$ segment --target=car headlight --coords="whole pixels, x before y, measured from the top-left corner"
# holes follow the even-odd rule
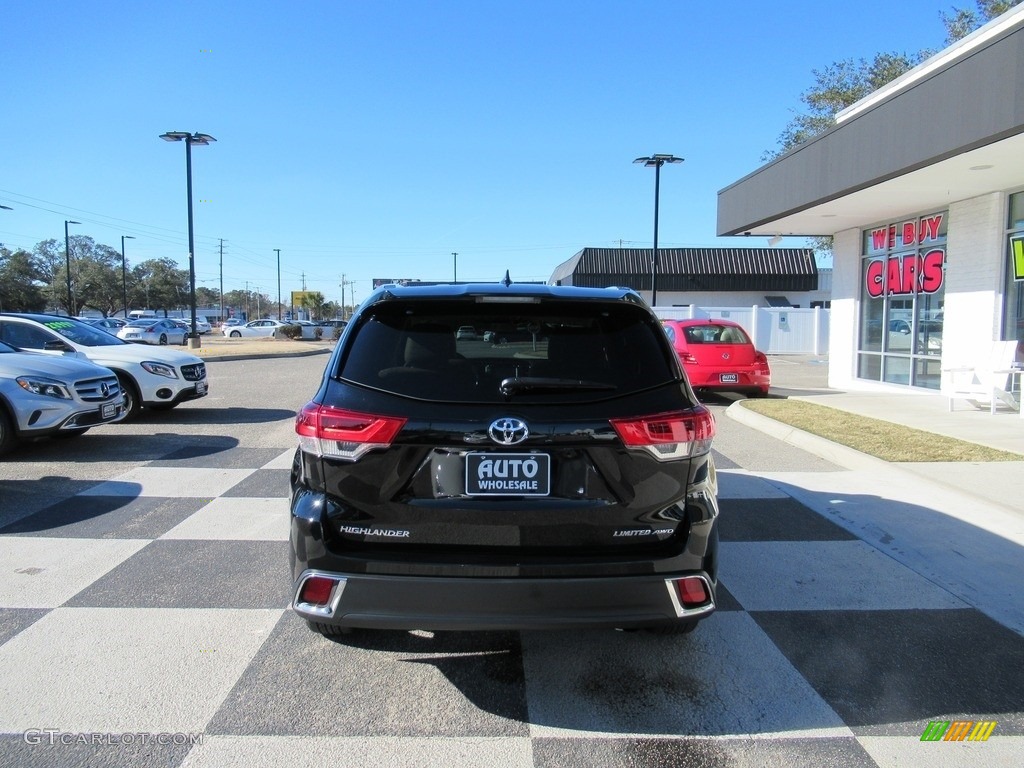
[[[17,383],[24,389],[36,395],[52,397],[59,399],[69,400],[73,399],[67,387],[60,381],[43,377],[33,377],[23,376],[16,379]]]
[[[147,371],[155,375],[163,376],[169,378],[179,378],[174,367],[166,364],[152,361],[141,362],[141,366]]]

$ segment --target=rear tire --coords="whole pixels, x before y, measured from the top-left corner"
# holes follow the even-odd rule
[[[316,622],[307,621],[310,630],[326,637],[336,637],[349,635],[353,633],[353,629],[349,627],[344,627]]]
[[[235,331],[231,331],[229,335],[230,338],[240,338],[241,336],[240,332]]]
[[[666,635],[684,635],[692,633],[697,627],[700,622],[691,620],[673,625],[665,625],[648,627],[647,631],[653,634]]]
[[[167,338],[166,334],[161,334],[160,338],[159,339],[159,344],[162,345],[167,345]]]

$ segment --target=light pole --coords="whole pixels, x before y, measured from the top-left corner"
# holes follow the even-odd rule
[[[651,307],[657,306],[657,281],[659,266],[658,241],[659,217],[660,175],[660,167],[667,163],[674,164],[683,162],[683,159],[670,154],[655,154],[651,156],[637,158],[632,162],[641,163],[646,167],[655,167],[655,173],[654,235],[653,244],[652,277],[652,294]]]
[[[457,283],[457,260],[458,252],[452,252],[453,260],[453,283]]]
[[[124,241],[127,239],[137,239],[133,236],[127,236],[121,235],[121,242],[122,268],[122,285],[124,313],[124,318],[127,322],[128,316],[128,308],[126,282],[126,270],[125,247]]]
[[[189,336],[189,348],[198,348],[201,344],[199,335],[196,329],[196,307],[195,284],[194,246],[191,162],[191,145],[205,146],[217,140],[207,134],[182,132],[167,132],[159,137],[170,142],[184,141],[186,149],[187,205],[190,291],[191,330]]]
[[[69,316],[74,316],[74,312],[72,302],[73,300],[72,295],[69,248],[69,232],[68,230],[69,224],[79,224],[81,222],[65,220],[65,246],[67,281],[67,296],[68,312]]]

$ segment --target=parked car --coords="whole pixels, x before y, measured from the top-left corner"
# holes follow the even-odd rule
[[[322,634],[340,634],[354,627],[409,629],[659,627],[686,632],[715,609],[718,554],[716,476],[710,449],[715,430],[714,417],[696,398],[654,312],[631,290],[505,284],[389,287],[370,294],[333,352],[314,398],[296,415],[298,446],[292,471],[290,556],[295,611]],[[504,334],[529,325],[536,338],[499,346],[457,339],[457,329],[469,324]]]
[[[166,345],[170,343],[182,345],[186,343],[186,329],[178,325],[170,318],[163,319],[147,319],[131,321],[117,331],[117,337],[126,341],[158,345]]]
[[[664,320],[663,325],[694,389],[701,391],[741,393],[753,397],[764,397],[768,395],[771,382],[771,371],[766,355],[756,350],[748,334],[739,324],[727,319]]]
[[[941,353],[943,322],[935,320],[919,320],[917,324],[918,340],[914,353],[922,353],[926,352]],[[912,331],[911,321],[904,319],[894,319],[889,321],[889,336],[888,351],[911,351],[910,335]]]
[[[106,331],[116,336],[117,331],[125,325],[126,321],[120,318],[109,317],[97,318],[87,318],[83,317],[78,319],[88,324]]]
[[[476,330],[473,326],[468,325],[459,327],[456,333],[456,338],[460,340],[474,340],[478,337]]]
[[[270,319],[262,319],[253,321],[241,326],[227,326],[223,328],[222,333],[226,336],[233,338],[252,337],[265,337],[272,336],[280,328],[282,328],[289,324]]]
[[[322,327],[328,327],[342,329],[346,327],[349,321],[338,318],[334,319],[322,320],[316,323],[318,325]]]
[[[20,350],[35,351],[58,357],[84,359],[113,370],[123,390],[129,416],[136,414],[141,408],[170,409],[186,401],[203,397],[209,392],[204,360],[184,351],[161,348],[127,342],[73,318],[40,314],[0,313],[0,340]]]
[[[0,455],[12,450],[20,440],[50,436],[69,437],[82,435],[94,426],[123,419],[126,414],[124,397],[116,375],[109,369],[84,360],[60,359],[34,353],[20,351],[0,341]]]
[[[196,330],[200,335],[209,333],[213,330],[211,325],[203,316],[197,316],[196,321]],[[185,317],[183,318],[170,318],[175,324],[185,329],[187,336],[191,331],[191,317]]]

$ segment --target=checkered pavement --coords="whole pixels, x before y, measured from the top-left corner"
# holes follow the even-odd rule
[[[748,471],[719,455],[722,541],[720,609],[691,635],[679,637],[643,632],[361,632],[335,641],[318,636],[287,609],[289,598],[287,480],[292,450],[233,447],[213,453],[187,447],[98,484],[0,530],[0,765],[332,766],[507,766],[1019,765],[1024,751],[1024,639],[785,492],[786,482]],[[985,743],[924,743],[919,735],[934,720],[998,721],[992,737]]]

